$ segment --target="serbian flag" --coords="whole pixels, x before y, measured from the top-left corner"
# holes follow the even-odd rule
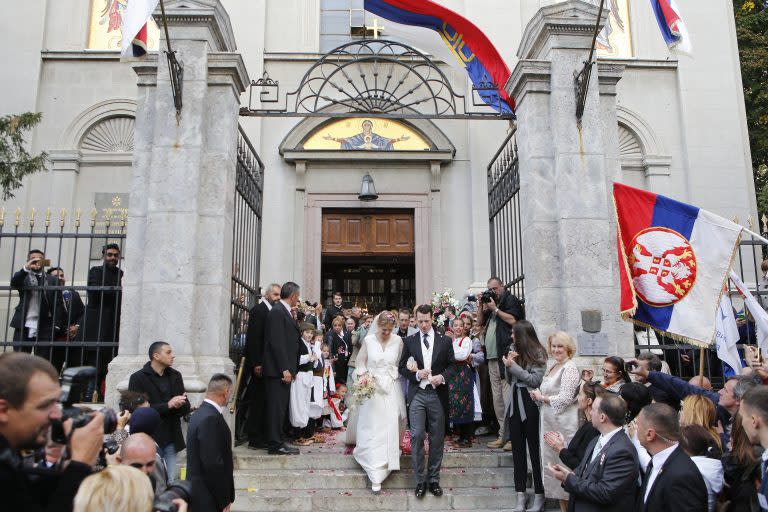
[[[685,24],[682,19],[681,11],[674,0],[650,0],[651,4],[653,10],[663,38],[668,47],[681,53],[690,55],[692,49],[689,35]]]
[[[742,230],[741,226],[702,209],[656,194],[614,182],[613,194],[617,217],[619,273],[621,296],[621,315],[637,324],[650,327],[674,339],[709,347],[715,334],[716,316],[723,291]]]
[[[501,113],[513,113],[515,107],[514,100],[505,92],[504,87],[511,74],[509,69],[494,46],[481,30],[465,18],[436,2],[428,0],[364,0],[364,10],[396,24],[432,30],[434,38],[440,37],[452,55],[452,59],[457,59],[468,75],[484,102]],[[396,32],[393,27],[384,27],[384,35]]]
[[[127,5],[123,14],[122,35],[122,46],[121,57],[143,57],[147,52],[147,22],[160,0],[130,0]]]

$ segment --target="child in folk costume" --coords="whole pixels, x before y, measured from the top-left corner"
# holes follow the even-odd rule
[[[471,447],[471,439],[475,419],[474,370],[472,366],[474,343],[467,335],[468,330],[465,326],[465,322],[460,318],[455,318],[452,322],[451,326],[454,333],[453,345],[456,371],[448,381],[449,407],[450,422],[459,430],[458,447]]]
[[[313,339],[316,330],[311,324],[301,324],[301,339],[298,352],[299,356],[297,373],[295,378],[291,384],[290,395],[289,417],[291,424],[299,433],[295,443],[300,446],[306,446],[312,443],[313,429],[314,421],[310,427],[310,407],[313,379],[313,369],[318,359],[313,350]]]
[[[320,331],[315,331],[313,346],[313,351],[318,359],[313,370],[312,389],[309,415],[311,419],[317,422],[322,416],[325,403],[325,389],[324,385],[325,379],[325,366],[324,362],[326,358],[323,354],[323,333]]]

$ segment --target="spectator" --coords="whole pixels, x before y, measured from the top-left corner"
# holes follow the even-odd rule
[[[412,326],[410,321],[411,317],[409,311],[406,309],[401,309],[398,313],[398,328],[396,334],[404,340],[409,336],[416,333],[418,329]]]
[[[717,423],[717,417],[715,405],[710,399],[702,395],[688,395],[682,402],[682,407],[680,417],[680,426],[699,425],[707,431],[720,452],[722,452],[723,448],[721,438],[717,431],[714,427]]]
[[[535,495],[532,507],[526,510],[537,512],[542,510],[545,502],[541,463],[540,442],[540,420],[539,409],[528,392],[541,386],[546,367],[546,351],[539,341],[533,325],[529,321],[521,320],[514,323],[512,331],[512,345],[507,355],[502,357],[503,364],[506,368],[506,376],[509,386],[508,405],[505,414],[507,426],[507,435],[512,444],[515,485],[517,496],[515,511],[525,511],[527,461],[526,444],[530,453],[531,464]]]
[[[61,393],[56,369],[46,360],[29,354],[11,352],[0,355],[0,488],[2,492],[2,505],[4,510],[32,512],[43,511],[69,511],[81,482],[90,474],[102,447],[104,415],[96,412],[90,422],[70,433],[68,445],[69,460],[63,470],[48,479],[34,479],[29,477],[21,466],[22,451],[39,449],[46,445],[51,423],[61,419],[61,410],[57,401]]]
[[[94,474],[85,479],[74,500],[74,512],[152,512],[154,495],[149,481],[143,473],[137,469],[127,466],[112,466],[102,471]],[[179,512],[187,512],[187,503],[180,499],[173,500]]]
[[[66,319],[67,331],[59,336],[59,340],[64,341],[75,339],[83,319],[85,307],[79,292],[73,289],[66,289],[61,292],[64,309],[63,313]],[[47,274],[57,278],[59,286],[66,286],[65,273],[61,267],[51,267],[46,272]],[[79,357],[72,357],[73,353],[70,348],[68,360],[79,361]],[[74,366],[71,363],[67,366]]]
[[[326,309],[324,318],[323,323],[327,332],[331,330],[333,321],[336,317],[341,316],[344,318],[342,307],[343,300],[342,295],[340,291],[334,291],[332,297],[332,304]]]
[[[223,416],[223,410],[228,402],[232,387],[231,377],[219,373],[212,376],[209,382],[204,402],[191,418],[188,433],[190,442],[187,450],[188,478],[192,485],[192,510],[211,512],[216,511],[228,512],[235,497],[231,432]]]
[[[724,486],[723,465],[720,460],[721,452],[710,432],[702,426],[689,424],[681,427],[680,445],[697,467],[704,480],[707,490],[707,512],[714,512],[716,498]],[[719,436],[716,440],[719,444]]]
[[[566,448],[564,436],[559,432],[545,432],[544,441],[557,453],[560,460],[570,469],[575,469],[579,465],[587,451],[588,446],[593,439],[601,434],[593,425],[591,419],[594,401],[599,396],[603,395],[605,391],[599,384],[583,382],[580,387],[577,397],[577,402],[579,410],[586,420],[576,432]]]
[[[742,425],[752,445],[759,445],[764,450],[762,456],[762,478],[758,494],[758,502],[761,510],[768,510],[768,473],[765,469],[768,464],[768,387],[760,386],[749,391],[742,397],[740,410]]]
[[[41,250],[33,249],[27,253],[27,263],[11,277],[11,287],[19,293],[19,302],[15,309],[10,325],[14,330],[13,342],[49,342],[66,333],[66,318],[60,292],[46,288],[52,286],[59,286],[59,280],[55,277],[44,274],[42,265],[45,255]],[[16,350],[24,352],[32,352],[33,346],[36,354],[46,359],[50,359],[51,347],[39,347],[32,345],[17,347]]]
[[[655,354],[651,352],[641,352],[634,361],[630,361],[630,363],[635,362],[647,371],[652,371],[661,372],[664,366],[663,361]],[[644,384],[649,390],[654,401],[658,403],[664,403],[670,406],[676,410],[680,410],[680,401],[672,397],[666,392],[646,381]],[[637,378],[633,374],[632,378]]]
[[[498,448],[511,449],[511,445],[507,446],[504,442],[506,424],[504,412],[509,405],[505,401],[509,393],[509,386],[505,378],[505,373],[502,358],[509,350],[511,329],[516,322],[525,318],[522,303],[519,299],[507,291],[499,277],[491,277],[487,283],[488,289],[492,292],[492,296],[488,302],[484,302],[481,294],[477,294],[477,300],[480,305],[478,309],[478,321],[485,329],[484,340],[488,365],[490,386],[493,398],[493,408],[499,423],[499,438],[487,444],[489,448]]]
[[[627,373],[624,360],[620,357],[616,356],[611,356],[606,358],[605,359],[603,365],[603,387],[607,390],[616,393],[618,393],[623,385],[629,383],[631,380],[629,374]]]
[[[352,329],[353,332],[359,326],[362,319],[363,312],[360,307],[355,305],[351,308],[350,317],[355,323],[355,329]]]
[[[644,408],[638,417],[637,428],[639,441],[652,457],[651,462],[646,470],[638,497],[636,510],[640,512],[699,512],[707,510],[707,487],[697,467],[679,445],[680,431],[677,414],[672,408],[664,404],[650,404]]]
[[[730,443],[730,451],[723,455],[722,462],[724,472],[725,486],[721,498],[724,512],[759,511],[757,495],[757,489],[760,483],[761,475],[761,455],[763,451],[761,447],[752,445],[744,429],[741,418],[741,412],[737,412],[733,419]]]
[[[575,512],[626,512],[628,503],[635,501],[639,469],[636,451],[622,427],[625,419],[627,410],[624,401],[614,394],[604,393],[594,399],[591,415],[591,423],[601,433],[588,446],[585,456],[577,467],[572,471],[558,464],[548,468],[555,478],[562,482],[565,490],[569,492],[569,509]]]
[[[129,390],[146,394],[149,399],[150,406],[160,414],[161,424],[154,438],[160,448],[159,452],[168,470],[168,477],[171,481],[178,478],[176,463],[176,453],[184,449],[185,444],[181,429],[180,419],[190,411],[190,405],[185,393],[182,375],[172,367],[174,360],[172,347],[165,341],[156,341],[149,346],[148,354],[150,359],[142,369],[132,374],[129,380]]]
[[[133,467],[140,470],[148,476],[152,484],[155,495],[159,495],[166,490],[168,484],[167,479],[167,473],[162,460],[159,457],[157,450],[157,445],[151,436],[143,432],[137,432],[131,434],[123,443],[117,456],[117,463]]]
[[[351,341],[352,351],[348,363],[347,383],[350,387],[353,383],[352,374],[354,371],[358,353],[372,322],[373,318],[371,315],[366,314],[362,316],[360,325],[357,330],[354,331],[351,336]]]
[[[540,405],[541,417],[541,441],[549,432],[559,432],[564,438],[571,439],[579,428],[579,413],[576,399],[581,381],[579,371],[572,359],[576,352],[576,344],[572,337],[561,330],[548,337],[548,352],[554,362],[544,375],[541,387],[530,392],[531,398]],[[568,495],[557,480],[547,472],[542,476],[546,495],[549,499],[559,499],[561,511],[566,512]],[[557,463],[557,454],[546,449],[542,454],[543,466],[547,466]]]
[[[474,377],[475,373],[472,367],[472,359],[473,341],[466,336],[470,325],[460,318],[454,318],[451,326],[455,335],[452,341],[452,346],[456,371],[452,375],[448,381],[449,405],[449,420],[459,435],[458,448],[468,448],[472,445],[471,440],[475,415],[474,390]]]
[[[625,419],[625,430],[627,434],[632,441],[636,448],[641,469],[644,471],[651,459],[644,447],[640,444],[637,434],[637,416],[644,407],[652,402],[652,398],[649,390],[642,384],[638,382],[632,382],[623,386],[619,394],[624,401],[627,407],[627,415]]]
[[[336,383],[346,383],[348,362],[351,352],[351,336],[348,337],[344,330],[345,320],[341,317],[336,317],[332,323],[332,329],[326,339],[331,351],[331,356],[333,360],[333,368]]]
[[[53,441],[48,441],[45,447],[44,454],[44,458],[38,466],[47,469],[56,469],[61,461],[65,445],[57,443]]]

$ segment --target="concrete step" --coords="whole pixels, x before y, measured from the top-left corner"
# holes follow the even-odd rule
[[[416,499],[412,489],[385,489],[378,495],[374,495],[368,489],[342,490],[302,490],[236,491],[236,499],[232,508],[233,512],[375,512],[414,510],[419,511],[451,511],[506,510],[514,506],[514,489],[509,487],[492,487],[454,489],[443,486],[444,494],[440,499],[428,493],[422,500]]]
[[[257,489],[261,491],[288,489],[300,490],[329,489],[348,490],[369,488],[370,484],[364,471],[359,466],[355,469],[323,470],[302,469],[272,470],[235,470],[235,489]],[[513,468],[493,468],[489,467],[471,468],[450,467],[441,469],[441,485],[445,488],[500,487],[513,484]],[[407,469],[391,473],[383,484],[383,489],[411,489],[415,484],[412,470]]]
[[[308,470],[347,469],[358,469],[359,466],[351,455],[343,456],[330,455],[326,453],[316,453],[306,449],[302,449],[302,454],[293,456],[270,455],[264,450],[251,450],[241,446],[234,449],[234,464],[236,469],[251,470],[295,469]],[[512,454],[507,452],[502,452],[462,450],[445,452],[443,459],[443,468],[512,467]],[[412,468],[412,456],[401,456],[401,469],[407,469]]]

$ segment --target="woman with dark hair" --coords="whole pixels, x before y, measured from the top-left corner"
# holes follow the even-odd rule
[[[604,359],[603,370],[603,387],[607,390],[616,393],[618,393],[623,386],[632,381],[626,369],[624,359],[617,356],[609,356]]]
[[[716,497],[722,489],[724,484],[723,473],[723,465],[720,460],[721,450],[707,429],[701,425],[689,424],[681,427],[680,446],[690,457],[699,470],[706,484],[708,496],[708,512],[714,512]]]
[[[531,397],[529,390],[538,389],[542,382],[546,368],[547,353],[539,340],[533,325],[525,320],[519,320],[512,327],[512,345],[507,355],[502,357],[506,370],[506,379],[510,386],[505,414],[507,427],[506,431],[513,448],[514,479],[517,497],[513,512],[538,512],[542,510],[545,502],[541,462],[539,429],[540,425],[539,408]],[[530,508],[525,509],[527,464],[526,443],[530,453],[535,494],[534,500]]]
[[[721,459],[724,471],[725,486],[719,500],[722,510],[732,512],[756,512],[760,511],[756,490],[759,486],[761,478],[760,464],[762,449],[751,444],[745,432],[739,412],[733,417],[730,441],[730,450]]]
[[[651,459],[647,450],[641,445],[637,436],[637,423],[636,419],[642,408],[652,402],[652,396],[647,387],[638,382],[631,382],[622,386],[619,395],[625,402],[627,406],[627,414],[624,429],[626,433],[636,448],[641,469],[644,471]]]

